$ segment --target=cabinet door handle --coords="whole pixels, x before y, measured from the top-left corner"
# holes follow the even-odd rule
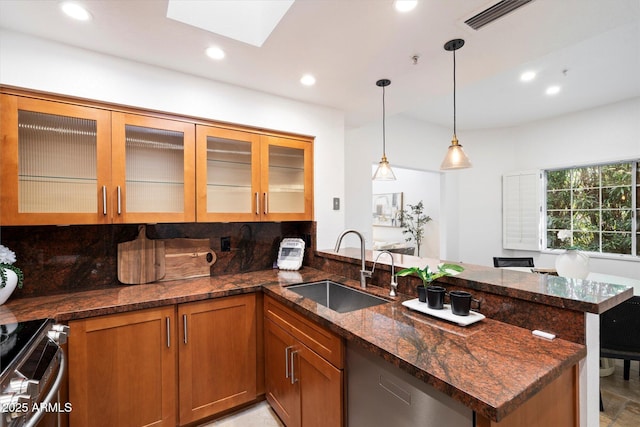
[[[289,373],[289,353],[292,348],[291,346],[285,348],[285,378],[289,378],[290,374]]]
[[[264,213],[265,215],[268,214],[268,194],[266,191],[264,194],[263,192],[264,198]]]
[[[183,316],[183,327],[184,337],[183,341],[185,345],[186,344],[188,343],[187,333],[188,329],[187,322],[187,316],[185,313]]]
[[[102,199],[103,211],[103,215],[106,216],[107,214],[107,191],[106,186],[102,186]]]
[[[255,203],[256,205],[255,210],[255,214],[258,215],[260,214],[260,210],[259,205],[260,207],[259,198],[259,194],[257,191],[255,194]]]
[[[122,211],[121,198],[121,187],[119,186],[117,186],[117,211],[118,215],[121,215]]]
[[[295,384],[298,380],[295,376],[295,363],[294,365],[295,355],[300,351],[292,351],[290,354],[290,358],[291,374],[290,378],[291,380],[291,384]]]
[[[171,344],[170,324],[170,317],[166,317],[166,331],[167,347],[170,348]]]

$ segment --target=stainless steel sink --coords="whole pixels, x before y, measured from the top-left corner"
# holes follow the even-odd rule
[[[388,301],[384,299],[365,293],[330,280],[322,280],[322,281],[293,285],[286,288],[306,298],[308,298],[339,313],[344,313],[365,308],[387,303]]]

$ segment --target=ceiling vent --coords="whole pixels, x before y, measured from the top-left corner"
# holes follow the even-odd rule
[[[534,0],[502,0],[490,7],[470,18],[465,21],[465,23],[475,30],[477,30],[486,25],[521,7]]]

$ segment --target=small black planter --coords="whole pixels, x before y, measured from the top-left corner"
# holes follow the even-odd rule
[[[418,298],[420,302],[426,302],[427,300],[426,293],[426,289],[424,285],[418,285],[417,288]]]
[[[429,286],[426,291],[428,307],[432,309],[439,309],[437,310],[443,309],[446,290],[444,287],[436,286]]]

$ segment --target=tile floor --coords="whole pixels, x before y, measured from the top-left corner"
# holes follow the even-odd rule
[[[615,371],[612,375],[600,378],[600,385],[605,411],[600,413],[600,427],[635,427],[640,426],[640,388],[639,361],[631,361],[631,368],[629,381],[623,380],[623,364],[622,360],[614,360]]]
[[[615,360],[615,371],[611,376],[601,377],[601,389],[605,411],[600,413],[600,427],[640,427],[640,387],[639,362],[631,361],[630,381],[623,381],[623,365],[621,360]],[[270,408],[266,401],[264,401],[238,412],[199,427],[284,427],[276,415]]]
[[[284,427],[284,426],[265,400],[239,412],[231,414],[207,424],[202,425],[199,427]]]

